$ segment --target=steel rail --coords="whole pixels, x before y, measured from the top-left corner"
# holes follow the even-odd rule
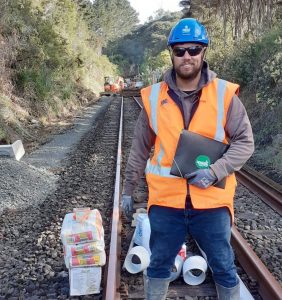
[[[267,178],[263,177],[257,172],[248,167],[244,167],[243,169],[236,173],[236,177],[238,178],[239,182],[255,193],[262,197],[262,200],[281,215],[282,215],[282,196],[281,185],[273,182]]]
[[[282,300],[282,289],[278,281],[274,277],[252,249],[251,247],[241,235],[237,229],[233,225],[232,230],[232,234],[231,243],[235,250],[237,259],[248,275],[253,277],[259,284],[259,292],[261,296],[264,300]]]
[[[120,196],[121,176],[122,150],[121,146],[122,142],[123,114],[123,97],[121,97],[121,107],[120,120],[119,135],[117,156],[115,184],[113,210],[112,219],[111,238],[109,256],[107,274],[106,289],[105,300],[117,300],[121,298],[117,290],[119,286],[119,281],[120,279],[118,274],[120,273],[120,248],[121,241],[120,230],[120,209],[119,211],[120,203]]]
[[[142,103],[141,105],[142,102],[138,100],[134,95],[133,98],[137,104],[138,104],[141,109],[143,108]],[[140,104],[140,102],[141,102],[141,103]]]

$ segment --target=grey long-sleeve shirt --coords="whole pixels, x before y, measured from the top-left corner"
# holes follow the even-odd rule
[[[228,110],[225,131],[229,140],[230,145],[227,152],[218,160],[210,166],[217,177],[219,181],[228,175],[239,170],[250,157],[254,150],[254,143],[251,125],[244,106],[236,94],[232,99]],[[155,141],[155,134],[149,124],[149,120],[146,111],[142,109],[136,124],[135,130],[129,157],[126,168],[125,177],[125,182],[123,188],[123,194],[132,195],[135,187],[144,171],[152,148]],[[216,77],[216,74],[209,69],[205,61],[202,69],[201,78],[197,90],[190,94],[187,94],[176,87],[174,71],[171,69],[165,73],[164,80],[172,91],[178,96],[181,102],[185,127],[188,129],[193,103],[199,99],[199,91],[212,80]]]

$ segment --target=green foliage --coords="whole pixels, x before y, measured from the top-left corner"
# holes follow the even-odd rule
[[[159,81],[164,72],[171,66],[171,60],[170,55],[168,50],[165,50],[161,52],[155,57],[152,56],[149,51],[146,52],[145,57],[144,63],[141,66],[141,70],[143,81],[147,84],[151,84]]]
[[[52,73],[46,68],[42,68],[37,71],[32,69],[24,69],[19,71],[17,75],[16,83],[19,89],[21,89],[22,93],[26,95],[28,95],[32,98],[43,101],[49,94],[52,90]],[[34,93],[34,95],[31,94]]]
[[[4,122],[2,114],[0,113],[0,144],[3,143],[5,144],[10,142],[4,125],[6,123]],[[1,112],[1,100],[0,102],[0,110]],[[2,97],[1,93],[0,96],[1,97]]]
[[[83,0],[76,0],[80,7],[83,14],[87,21],[92,32],[92,36],[96,47],[101,48],[106,46],[108,42],[116,40],[125,35],[129,33],[132,29],[138,22],[138,17],[137,13],[131,6],[129,0],[96,0],[91,2]]]
[[[4,5],[5,0],[0,0],[0,4],[4,6],[4,13],[0,15],[0,26],[2,26],[2,33],[7,39],[11,36],[15,37],[15,42],[12,46],[15,56],[14,60],[6,63],[13,66],[13,82],[18,95],[30,103],[32,113],[36,116],[54,111],[57,115],[60,105],[55,102],[68,101],[73,101],[73,94],[79,85],[97,92],[103,88],[103,76],[116,73],[115,67],[105,58],[99,55],[100,49],[93,47],[93,34],[90,30],[89,24],[83,18],[77,4],[72,0],[55,0],[51,2],[47,0],[11,0],[9,5]]]
[[[168,50],[165,50],[161,52],[155,57],[152,56],[147,53],[146,54],[145,58],[146,58],[145,62],[147,62],[147,65],[152,69],[162,69],[162,68],[166,69],[171,66],[171,60],[170,55]]]
[[[0,0],[0,88],[1,92],[0,103],[0,139],[10,139],[15,133],[22,137],[30,138],[25,128],[27,122],[34,118],[41,120],[50,120],[62,116],[70,109],[95,98],[94,92],[98,94],[103,88],[104,76],[116,75],[117,69],[106,56],[101,55],[101,45],[106,45],[107,41],[119,37],[123,34],[128,32],[137,21],[136,13],[130,6],[128,1],[100,1],[100,5],[113,3],[117,6],[114,11],[109,10],[105,11],[105,16],[98,15],[94,8],[94,4],[87,0]],[[112,31],[101,36],[98,29],[101,27],[99,21],[111,17]],[[119,17],[128,14],[129,19]],[[102,38],[103,43],[99,43]]]
[[[7,136],[3,129],[0,127],[0,144],[2,140],[4,142],[6,143]]]
[[[241,43],[235,44],[233,48],[225,51],[222,49],[218,51],[212,51],[209,55],[209,61],[213,69],[220,74],[220,76],[232,81],[239,83],[242,89],[248,89],[253,91],[256,95],[257,102],[265,102],[267,108],[273,108],[278,105],[281,97],[281,85],[282,81],[281,77],[282,61],[281,43],[282,45],[281,31],[278,29],[272,29],[272,30],[253,42],[242,41]]]
[[[281,29],[274,28],[266,33],[260,38],[249,41],[247,40],[235,43],[228,47],[218,43],[218,48],[214,47],[208,50],[208,60],[212,69],[216,71],[219,77],[235,82],[239,83],[242,91],[240,97],[247,109],[254,133],[256,148],[261,149],[272,144],[282,129],[281,114],[282,107],[281,104],[281,88],[282,84],[281,73],[282,68],[281,37]],[[273,164],[275,160],[279,161],[278,157],[274,152],[272,156]]]
[[[137,74],[140,67],[144,70],[147,67],[142,67],[143,63],[147,64],[148,55],[154,58],[166,49],[167,38],[172,26],[176,23],[179,18],[179,13],[170,13],[158,18],[138,27],[134,31],[108,46],[105,50],[105,52],[109,57],[112,62],[118,65],[124,76],[131,76]]]

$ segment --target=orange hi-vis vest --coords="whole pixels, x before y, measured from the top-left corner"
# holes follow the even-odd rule
[[[156,136],[153,156],[148,160],[145,172],[149,190],[148,211],[151,205],[156,205],[175,208],[185,208],[185,204],[187,193],[187,180],[185,179],[170,175],[170,171],[181,131],[185,128],[182,113],[177,105],[168,94],[168,86],[164,81],[145,88],[141,90],[142,99],[146,113],[147,113],[150,125]],[[238,93],[239,85],[235,84],[216,78],[203,87],[198,106],[190,123],[188,130],[227,144],[228,143],[224,128],[226,123],[226,117],[231,100],[234,95]],[[194,209],[208,209],[222,207],[228,207],[234,222],[234,214],[233,201],[236,185],[236,179],[234,173],[226,177],[226,184],[224,189],[211,186],[206,189],[201,189],[192,185],[189,186],[191,201]]]

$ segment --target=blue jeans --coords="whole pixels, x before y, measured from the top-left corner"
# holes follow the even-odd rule
[[[157,206],[151,206],[149,213],[149,218],[151,227],[150,248],[152,253],[149,267],[147,269],[147,276],[153,278],[170,278],[170,271],[173,266],[175,258],[186,238],[187,234],[191,236],[205,253],[207,257],[207,261],[212,273],[215,282],[225,287],[230,288],[236,286],[238,282],[236,275],[236,267],[234,263],[234,256],[232,248],[230,244],[231,230],[230,215],[228,209],[224,207],[220,208],[204,210],[188,209],[179,209]]]

